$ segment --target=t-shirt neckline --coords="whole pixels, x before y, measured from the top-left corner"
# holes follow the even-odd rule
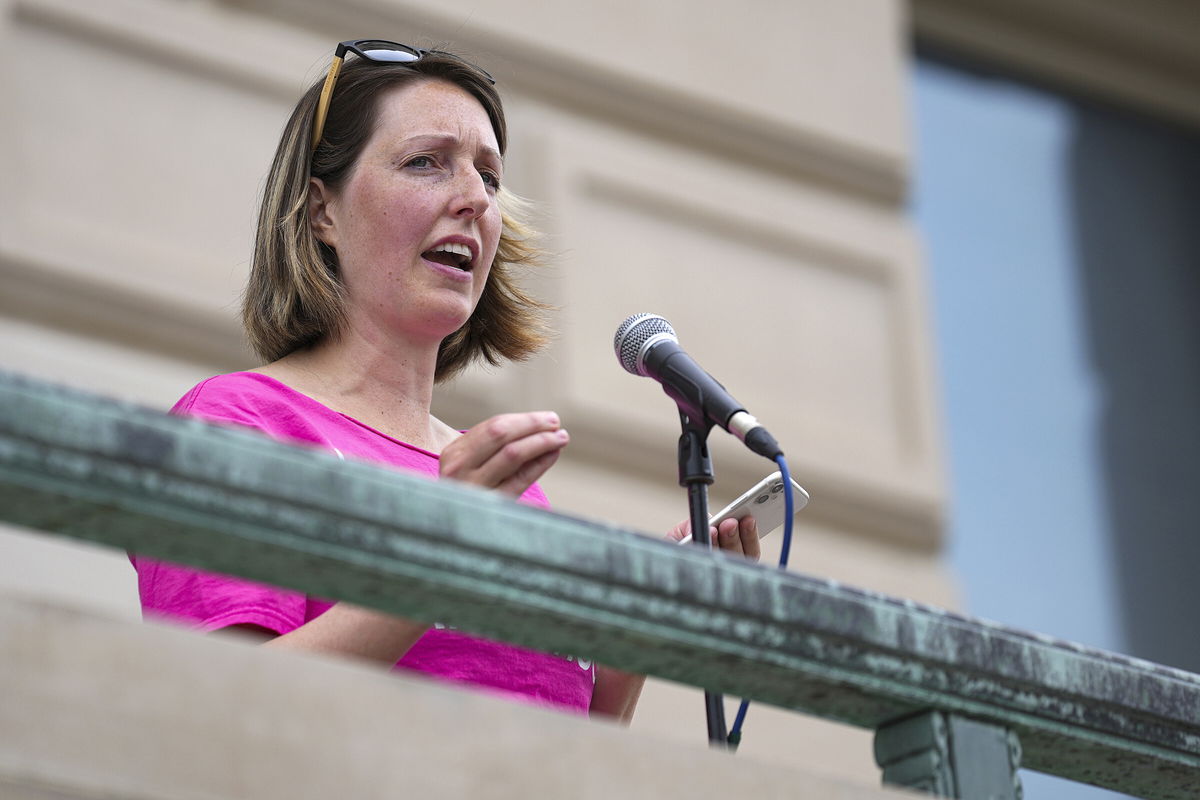
[[[426,449],[391,436],[345,413],[332,408],[310,396],[296,389],[274,377],[260,372],[242,371],[235,374],[257,380],[262,379],[277,386],[332,415],[336,415],[361,428],[375,435],[415,452],[423,454],[435,460],[440,460],[440,455]]]

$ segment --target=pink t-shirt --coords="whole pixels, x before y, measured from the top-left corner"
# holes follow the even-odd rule
[[[343,456],[372,461],[437,478],[438,455],[397,440],[329,408],[267,376],[255,373],[234,373],[208,379],[190,390],[172,409],[172,413],[257,429],[279,440],[315,444]],[[425,633],[395,667],[423,672],[445,680],[473,685],[536,703],[587,713],[595,681],[595,669],[589,660],[545,654],[436,627]],[[131,556],[138,575],[143,614],[181,621],[205,631],[241,624],[256,625],[282,635],[317,617],[333,604],[326,600],[236,578]],[[539,507],[550,506],[540,488],[535,485],[526,491],[520,501]]]

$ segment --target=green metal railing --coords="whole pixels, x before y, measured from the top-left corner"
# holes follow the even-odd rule
[[[1018,766],[1159,800],[1200,797],[1200,676],[784,571],[677,546],[618,527],[533,509],[467,486],[433,481],[268,440],[255,434],[183,419],[0,372],[0,520],[348,601],[427,621],[435,620],[526,646],[587,655],[604,663],[875,730],[875,752],[886,782],[962,798],[1019,798]]]

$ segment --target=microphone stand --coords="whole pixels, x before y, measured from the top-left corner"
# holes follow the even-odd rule
[[[713,425],[693,421],[681,408],[680,415],[682,430],[678,445],[679,483],[687,489],[689,512],[693,545],[711,549],[712,545],[709,535],[708,488],[714,481],[712,462],[707,449],[707,437]],[[709,745],[715,749],[728,749],[728,735],[724,712],[723,695],[705,690],[705,704]]]

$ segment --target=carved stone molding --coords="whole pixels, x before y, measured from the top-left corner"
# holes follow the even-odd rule
[[[1200,6],[1190,0],[1150,0],[1135,3],[1108,0],[912,0],[912,25],[918,43],[986,64],[990,64],[1081,93],[1195,127],[1200,127]]]
[[[895,137],[883,147],[866,144],[776,112],[788,108],[805,113],[797,98],[780,95],[774,108],[752,108],[698,89],[711,79],[699,73],[691,90],[662,80],[636,63],[620,64],[618,59],[561,41],[541,29],[502,28],[493,21],[519,12],[530,13],[520,2],[507,2],[471,15],[435,2],[383,0],[343,0],[335,6],[320,0],[225,0],[220,4],[258,13],[284,23],[322,32],[332,43],[365,30],[404,30],[437,43],[451,31],[456,50],[489,54],[506,87],[582,114],[623,123],[676,144],[727,154],[760,165],[788,169],[795,177],[893,207],[903,203],[908,181],[903,112],[895,105]],[[861,58],[900,61],[904,38],[895,2],[872,0],[869,5],[882,28],[895,21],[886,44],[871,40],[867,52]],[[652,49],[665,31],[640,31],[635,19],[625,37]],[[713,53],[705,62],[718,71],[739,60],[738,45],[731,43],[728,51]],[[902,86],[897,83],[894,91],[882,90],[876,105],[898,104]],[[865,135],[870,142],[888,139],[860,126],[856,132],[851,125],[844,133]],[[901,70],[865,69],[863,75],[898,77]],[[771,60],[754,51],[761,71],[773,69]],[[779,53],[794,69],[802,53]],[[821,13],[821,3],[810,3],[812,13]],[[733,12],[741,19],[748,9],[740,8]],[[773,4],[763,3],[760,10],[770,10]],[[704,23],[680,21],[686,27]],[[574,44],[589,40],[582,34]]]

